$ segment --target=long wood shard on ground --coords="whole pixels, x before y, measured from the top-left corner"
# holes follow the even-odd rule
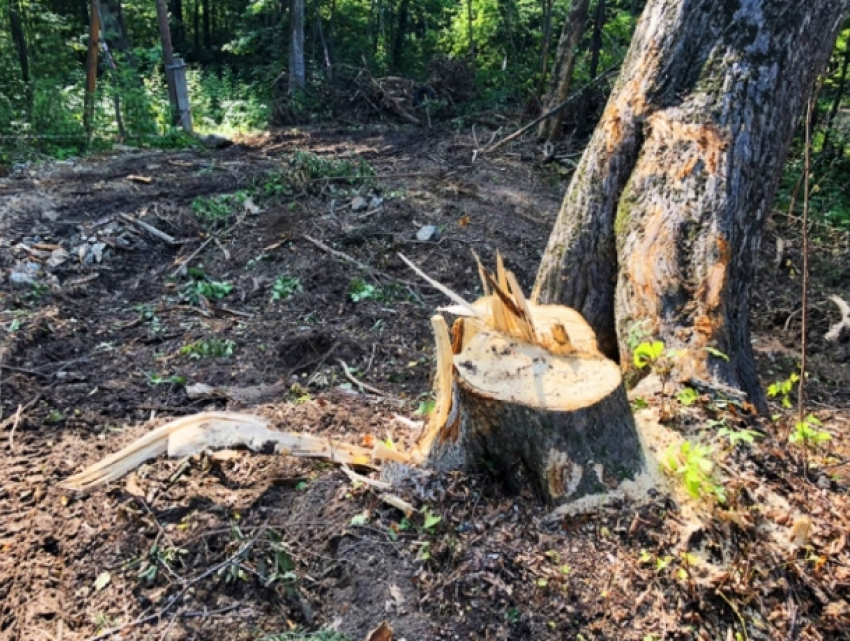
[[[495,274],[489,273],[476,258],[485,296],[472,304],[432,279],[405,258],[401,257],[413,270],[455,303],[445,310],[458,316],[451,329],[440,314],[431,318],[436,344],[435,407],[414,449],[406,454],[379,444],[370,449],[308,435],[280,432],[269,428],[268,422],[257,416],[227,412],[208,412],[176,420],[155,430],[111,456],[64,481],[63,487],[86,492],[123,476],[146,461],[165,453],[178,458],[209,450],[242,446],[257,451],[272,451],[292,456],[320,458],[344,465],[376,468],[386,459],[443,470],[491,469],[511,482],[529,481],[549,502],[563,502],[612,487],[625,479],[632,479],[646,467],[618,366],[599,353],[594,332],[578,312],[562,306],[538,305],[525,299],[515,276],[506,269],[499,255]]]
[[[374,448],[365,448],[310,435],[280,432],[269,428],[269,422],[255,415],[212,411],[181,418],[155,429],[131,444],[61,483],[63,487],[82,492],[90,491],[122,477],[147,461],[164,454],[172,458],[181,458],[206,451],[244,446],[253,451],[270,451],[298,457],[319,458],[351,466],[376,467],[381,460],[400,460],[405,463],[410,457],[379,444]]]

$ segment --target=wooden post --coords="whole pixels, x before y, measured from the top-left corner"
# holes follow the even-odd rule
[[[172,65],[166,65],[166,72],[173,77],[176,98],[177,110],[177,125],[182,127],[188,133],[192,133],[193,129],[191,114],[191,110],[185,72],[185,64],[182,58],[175,58]]]
[[[86,87],[84,107],[84,127],[89,138],[91,138],[92,132],[98,60],[99,34],[100,29],[98,0],[91,0],[90,5],[90,10],[91,14],[89,36],[87,59],[87,68]]]
[[[167,85],[171,110],[171,116],[170,121],[172,125],[179,125],[180,114],[177,97],[177,93],[173,69],[174,61],[171,37],[168,18],[168,11],[165,0],[156,0],[157,17],[161,40]]]

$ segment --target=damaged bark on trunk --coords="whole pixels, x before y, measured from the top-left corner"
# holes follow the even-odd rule
[[[636,324],[671,348],[687,350],[688,357],[679,359],[678,377],[713,380],[744,390],[756,407],[765,408],[751,349],[748,311],[750,288],[761,231],[794,131],[817,76],[829,58],[838,28],[850,5],[847,0],[814,0],[802,4],[775,0],[650,0],[641,18],[620,77],[567,192],[538,274],[532,298],[538,302],[564,304],[581,312],[597,334],[601,351],[630,368],[629,332]]]

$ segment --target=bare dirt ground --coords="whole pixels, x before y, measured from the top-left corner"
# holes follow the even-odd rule
[[[417,435],[393,419],[393,413],[413,418],[427,396],[432,349],[428,318],[446,300],[416,279],[396,255],[400,251],[468,299],[479,293],[471,248],[490,261],[498,248],[523,285],[530,287],[567,180],[554,165],[538,166],[534,148],[518,146],[472,162],[474,138],[445,131],[369,129],[273,133],[221,151],[121,152],[74,163],[56,163],[0,178],[2,376],[0,383],[0,639],[284,639],[288,633],[324,629],[358,639],[386,619],[399,639],[850,639],[850,549],[847,545],[850,348],[826,343],[822,336],[837,316],[826,296],[850,297],[848,238],[819,232],[813,257],[811,406],[833,438],[803,464],[799,448],[788,449],[777,427],[734,406],[705,399],[681,411],[682,431],[716,420],[764,434],[753,446],[717,447],[729,502],[724,510],[706,509],[706,525],[688,532],[679,500],[657,491],[638,503],[616,503],[579,517],[556,519],[531,495],[514,496],[489,477],[410,478],[398,491],[422,511],[408,518],[327,464],[255,454],[181,461],[157,460],[106,490],[77,498],[56,483],[172,417],[222,407],[262,413],[281,429],[322,434],[359,444],[377,438],[408,445]],[[799,244],[790,220],[778,215],[768,233],[754,298],[755,338],[764,383],[785,379],[797,365],[799,338]],[[377,177],[353,180],[314,176],[298,151],[369,164]],[[775,236],[788,239],[789,261],[773,266]],[[217,388],[216,397],[190,398],[186,387],[200,382]],[[376,395],[345,377],[343,362],[360,381],[385,393]],[[418,241],[417,232],[430,224],[438,236]],[[767,488],[783,502],[765,505]],[[174,273],[191,256],[187,273]]]

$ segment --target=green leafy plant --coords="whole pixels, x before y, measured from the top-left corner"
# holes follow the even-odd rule
[[[149,385],[156,386],[165,384],[184,385],[186,384],[186,378],[178,375],[173,375],[165,377],[156,372],[149,372],[147,375]]]
[[[739,443],[743,443],[750,445],[754,443],[756,438],[759,438],[763,435],[753,430],[743,429],[745,430],[735,430],[728,427],[722,427],[717,432],[717,437],[721,439],[725,438],[728,440],[730,447],[734,447]]]
[[[227,296],[232,290],[233,286],[229,283],[210,280],[205,277],[187,282],[181,289],[181,297],[190,304],[196,306],[200,305],[202,300],[220,300]]]
[[[161,569],[165,568],[170,571],[173,564],[182,556],[188,554],[187,550],[170,546],[165,546],[154,543],[150,548],[145,556],[136,558],[132,560],[126,565],[126,569],[131,569],[138,568],[137,577],[139,581],[149,586],[155,582]]]
[[[665,344],[661,341],[644,341],[635,346],[633,352],[633,362],[636,368],[640,370],[650,367],[652,372],[659,377],[661,383],[662,415],[668,415],[669,401],[666,391],[674,365],[674,361],[681,353],[677,350],[670,350],[665,348]],[[685,394],[684,399],[693,402],[698,397]]]
[[[789,435],[789,441],[793,444],[801,444],[807,448],[815,449],[832,438],[829,433],[818,428],[822,426],[821,421],[811,414],[808,414],[803,421],[797,422]]]
[[[187,355],[193,359],[202,359],[211,358],[228,357],[232,355],[235,349],[235,343],[231,340],[224,340],[217,338],[212,338],[208,339],[203,339],[187,344],[180,349],[180,354]]]
[[[414,413],[419,416],[426,416],[431,413],[434,409],[435,405],[435,401],[432,399],[426,399],[421,401],[418,406]]]
[[[781,400],[781,403],[784,408],[791,408],[792,406],[790,398],[790,394],[800,379],[799,374],[793,373],[787,378],[773,383],[768,387],[767,392],[768,396],[773,398],[778,396]]]
[[[662,356],[666,347],[662,341],[640,342],[633,350],[633,361],[636,368],[642,369],[649,365],[654,365]]]
[[[161,321],[155,312],[155,310],[149,305],[140,303],[135,305],[133,309],[139,313],[139,317],[141,321],[148,325],[153,333],[160,333],[163,329]]]
[[[436,526],[442,521],[442,516],[434,514],[430,507],[426,506],[422,510],[422,514],[424,515],[423,530],[429,534],[433,534]]]
[[[348,294],[351,301],[357,303],[365,300],[376,299],[378,295],[378,290],[375,286],[368,283],[359,278],[354,278],[349,282]]]
[[[222,194],[205,197],[198,197],[193,200],[191,207],[194,214],[206,228],[222,227],[240,207],[244,206],[249,197],[246,191],[239,191],[231,194]]]
[[[263,582],[264,587],[268,587],[275,583],[293,584],[298,580],[295,571],[295,563],[280,534],[273,530],[267,530],[266,534],[268,541],[268,546],[266,552],[259,560],[257,566],[258,573]]]
[[[694,389],[689,387],[686,387],[679,391],[676,397],[680,404],[684,406],[690,406],[699,400],[699,395]]]
[[[274,282],[271,287],[272,301],[287,300],[303,290],[302,286],[298,278],[287,275],[280,275]]]
[[[680,479],[689,495],[696,499],[712,496],[720,503],[725,503],[726,499],[724,488],[714,477],[714,469],[715,465],[712,459],[713,449],[707,446],[684,440],[678,447],[671,445],[665,452],[661,461],[662,469],[670,475]]]

